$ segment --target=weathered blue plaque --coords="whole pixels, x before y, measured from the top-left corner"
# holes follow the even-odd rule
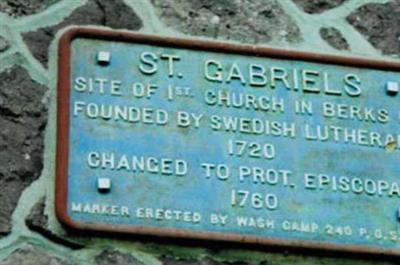
[[[298,246],[341,250],[398,254],[400,243],[399,217],[400,199],[400,124],[399,65],[392,63],[300,53],[210,42],[181,40],[134,34],[78,28],[67,32],[61,40],[60,51],[57,211],[61,221],[77,229],[108,231]]]

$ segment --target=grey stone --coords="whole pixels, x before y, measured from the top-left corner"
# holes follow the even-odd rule
[[[59,258],[31,245],[26,245],[16,250],[5,259],[0,261],[0,265],[67,265],[72,264],[64,260]]]
[[[109,250],[105,250],[95,257],[95,261],[97,265],[143,265],[143,263],[139,261],[129,254],[120,252],[115,250],[111,250],[107,249]]]
[[[47,119],[47,109],[41,101],[47,88],[32,80],[26,70],[19,66],[15,66],[5,71],[0,74],[0,170],[0,235],[9,233],[11,228],[10,219],[23,190],[39,177],[42,169],[43,137],[43,133]]]
[[[242,265],[255,264],[253,263],[249,263],[245,261],[237,261],[233,262],[225,261],[217,261],[213,259],[207,257],[200,259],[183,259],[169,258],[166,257],[162,258],[162,264],[165,265]],[[265,261],[263,261],[257,264],[261,265],[267,265],[269,264]]]
[[[39,230],[44,229],[47,227],[48,223],[48,218],[49,217],[44,214],[45,204],[45,197],[42,197],[32,208],[29,215],[27,216],[26,221],[27,226],[33,230]]]
[[[48,49],[57,32],[61,29],[71,25],[99,25],[119,29],[137,30],[142,27],[142,23],[139,17],[134,13],[132,9],[121,0],[116,0],[112,1],[106,0],[89,0],[89,2],[73,11],[73,13],[60,23],[53,26],[41,28],[33,32],[28,32],[23,34],[23,38],[33,55],[37,59],[47,68],[48,56]]]
[[[9,47],[9,42],[4,38],[0,36],[0,52],[2,52],[8,49]]]
[[[396,0],[383,4],[367,4],[360,7],[354,11],[347,17],[347,21],[352,25],[376,48],[380,50],[385,54],[400,54],[400,1]]]
[[[291,42],[296,42],[301,40],[299,28],[287,14],[276,0],[265,1],[259,0],[245,0],[241,1],[223,0],[151,0],[159,15],[164,22],[170,27],[189,35],[205,36],[215,38],[229,39],[250,43],[264,43],[274,40],[285,40]]]
[[[319,32],[321,36],[329,45],[338,50],[349,50],[349,45],[348,43],[339,30],[333,27],[323,27],[325,28],[321,28]]]
[[[5,0],[1,0],[0,3],[0,12],[4,12],[13,17],[18,17],[35,14],[43,10],[54,3],[60,1],[58,0]]]
[[[51,241],[69,247],[73,249],[80,249],[84,247],[84,245],[74,241],[68,239],[58,235],[52,232],[48,227],[48,216],[44,212],[46,204],[45,205],[46,198],[42,197],[32,208],[29,215],[26,218],[25,223],[30,229],[39,233]]]
[[[339,6],[343,3],[349,0],[293,0],[298,6],[302,8],[304,12],[312,14],[321,13],[325,11]]]

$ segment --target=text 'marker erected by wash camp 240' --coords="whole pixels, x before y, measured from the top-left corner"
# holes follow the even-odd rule
[[[76,28],[65,33],[60,42],[57,171],[57,214],[62,222],[75,229],[163,236],[222,240],[340,250],[397,254],[400,246],[399,213],[400,203],[399,158],[400,150],[399,67],[394,63],[300,53],[212,42],[183,40],[83,28]]]

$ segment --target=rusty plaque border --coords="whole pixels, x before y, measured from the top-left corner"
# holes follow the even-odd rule
[[[67,204],[68,200],[68,171],[69,137],[70,93],[71,42],[77,38],[87,38],[103,40],[126,42],[195,50],[203,50],[222,53],[247,55],[292,60],[298,60],[365,68],[371,68],[383,70],[400,71],[400,63],[389,61],[368,59],[357,57],[349,57],[298,51],[294,51],[250,45],[236,44],[205,40],[168,37],[129,32],[86,27],[70,27],[60,38],[58,48],[57,120],[56,169],[56,193],[55,197],[56,215],[60,222],[67,227],[83,232],[102,232],[124,234],[132,234],[156,236],[164,236],[173,238],[196,239],[233,242],[241,242],[282,247],[292,247],[353,253],[380,254],[400,256],[400,249],[363,246],[308,240],[297,240],[240,235],[231,233],[196,231],[185,229],[161,228],[138,225],[124,225],[96,224],[74,221],[68,214]]]

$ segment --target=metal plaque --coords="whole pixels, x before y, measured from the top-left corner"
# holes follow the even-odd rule
[[[72,28],[60,39],[59,52],[57,170],[57,215],[63,224],[75,229],[242,242],[373,253],[400,254],[400,126],[399,63],[288,51],[247,45],[238,45],[207,41],[180,39],[86,28]]]

